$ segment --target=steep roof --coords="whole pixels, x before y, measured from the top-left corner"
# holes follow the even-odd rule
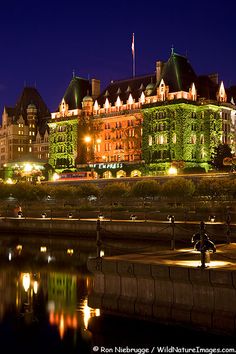
[[[216,96],[217,92],[219,89],[219,84],[218,84],[212,80],[209,76],[205,75],[203,76],[199,76],[196,83],[196,87],[198,96],[202,98],[216,100]]]
[[[37,118],[36,122],[39,131],[42,136],[48,128],[47,125],[47,121],[50,117],[50,112],[48,108],[36,88],[32,87],[24,87],[22,92],[14,107],[9,107],[5,106],[5,109],[9,117],[11,117],[11,122],[16,124],[21,115],[27,125],[27,109],[30,104],[35,106],[37,110]]]
[[[87,94],[91,94],[91,85],[89,81],[89,80],[79,77],[73,77],[63,97],[66,103],[69,107],[69,110],[77,109],[78,108],[82,108],[82,101],[83,99]]]
[[[37,110],[37,116],[39,120],[44,117],[48,117],[50,116],[50,112],[42,98],[36,88],[32,87],[24,87],[24,88],[14,108],[15,118],[17,120],[21,114],[26,121],[27,117],[27,108],[30,104],[34,104],[36,106]]]
[[[112,81],[105,89],[97,99],[98,103],[101,107],[105,102],[106,98],[114,105],[116,100],[119,95],[121,101],[126,102],[128,98],[130,93],[137,103],[143,90],[144,92],[146,88],[152,82],[154,88],[156,81],[156,74],[151,74],[143,76],[122,80],[116,81]]]
[[[15,115],[15,111],[14,107],[9,107],[5,106],[5,108],[4,106],[5,110],[9,117],[13,117]]]
[[[169,91],[172,92],[184,91],[188,91],[192,83],[197,81],[197,76],[194,71],[187,58],[181,55],[172,52],[171,56],[165,64],[160,80],[157,84],[159,86],[161,79],[164,79],[165,84],[169,86]]]

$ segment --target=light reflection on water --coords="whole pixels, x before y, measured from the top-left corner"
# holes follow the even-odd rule
[[[42,330],[41,326],[44,327],[43,332],[47,330],[47,337],[51,332],[58,338],[57,342],[63,342],[69,333],[73,340],[74,349],[78,344],[78,342],[83,342],[85,337],[89,339],[88,322],[91,317],[100,315],[99,309],[93,309],[88,306],[88,293],[90,292],[92,284],[92,279],[87,275],[51,270],[33,271],[29,269],[23,272],[19,271],[16,267],[11,266],[0,270],[0,329],[7,330],[7,335],[14,340],[13,336],[16,334],[14,330],[19,327],[21,331],[29,332],[36,326],[39,333],[38,341],[45,341],[41,336]],[[14,348],[21,349],[21,344],[16,342]],[[11,318],[10,328],[5,324],[9,322],[9,318]],[[58,335],[54,334],[56,330]],[[47,347],[46,341],[44,346]],[[63,347],[66,347],[64,342]],[[2,339],[0,333],[0,340]]]

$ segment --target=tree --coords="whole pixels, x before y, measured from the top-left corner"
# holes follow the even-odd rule
[[[62,185],[57,185],[52,189],[52,193],[51,193],[55,199],[62,200],[73,200],[76,192],[76,187],[72,186]]]
[[[182,200],[191,197],[194,193],[195,189],[195,185],[192,180],[190,180],[180,177],[176,177],[174,178],[169,180],[163,184],[162,189],[162,195],[175,200],[180,198]]]
[[[143,198],[143,200],[147,197],[151,197],[153,198],[158,195],[160,195],[160,186],[158,182],[154,180],[142,180],[137,182],[132,186],[131,191],[131,193],[133,196]]]
[[[220,144],[215,150],[214,154],[213,163],[214,167],[218,170],[226,170],[230,168],[226,166],[225,164],[224,166],[224,159],[227,158],[232,158],[232,154],[230,146],[226,144]]]
[[[97,185],[90,183],[81,183],[80,187],[80,191],[79,189],[78,194],[82,197],[87,198],[89,196],[93,195],[97,197],[99,196],[100,192],[99,187]]]
[[[216,199],[222,196],[230,195],[231,194],[233,189],[232,186],[232,182],[227,179],[204,178],[203,178],[197,183],[196,188],[196,195],[208,197],[210,199]]]
[[[130,188],[128,184],[120,182],[121,183],[111,183],[105,186],[105,187],[102,192],[103,196],[108,199],[110,199],[113,204],[114,199],[115,200],[119,200],[127,195],[127,194],[130,190]]]

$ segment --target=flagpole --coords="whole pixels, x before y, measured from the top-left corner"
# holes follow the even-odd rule
[[[135,77],[135,54],[134,52],[133,59],[133,77]]]
[[[134,34],[133,32],[132,39],[132,51],[133,65],[133,79],[135,76],[135,53],[134,38]]]

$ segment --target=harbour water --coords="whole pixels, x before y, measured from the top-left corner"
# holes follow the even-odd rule
[[[75,265],[65,249],[66,257],[57,262],[56,259],[48,261],[45,250],[38,250],[39,255],[31,257],[29,253],[24,256],[23,245],[14,245],[14,251],[18,247],[18,256],[11,250],[2,245],[1,252],[0,275],[0,352],[4,354],[13,353],[33,353],[38,354],[55,353],[68,354],[79,353],[84,354],[98,352],[128,352],[132,349],[146,348],[147,352],[158,352],[160,346],[165,352],[173,352],[173,347],[201,347],[220,348],[225,347],[234,348],[235,339],[231,337],[221,337],[201,331],[195,331],[189,328],[151,322],[138,319],[125,317],[121,314],[104,313],[101,309],[90,308],[88,300],[93,286],[93,279],[86,269],[86,257],[91,256],[95,250],[80,256],[80,263]],[[8,253],[12,252],[11,258]]]

